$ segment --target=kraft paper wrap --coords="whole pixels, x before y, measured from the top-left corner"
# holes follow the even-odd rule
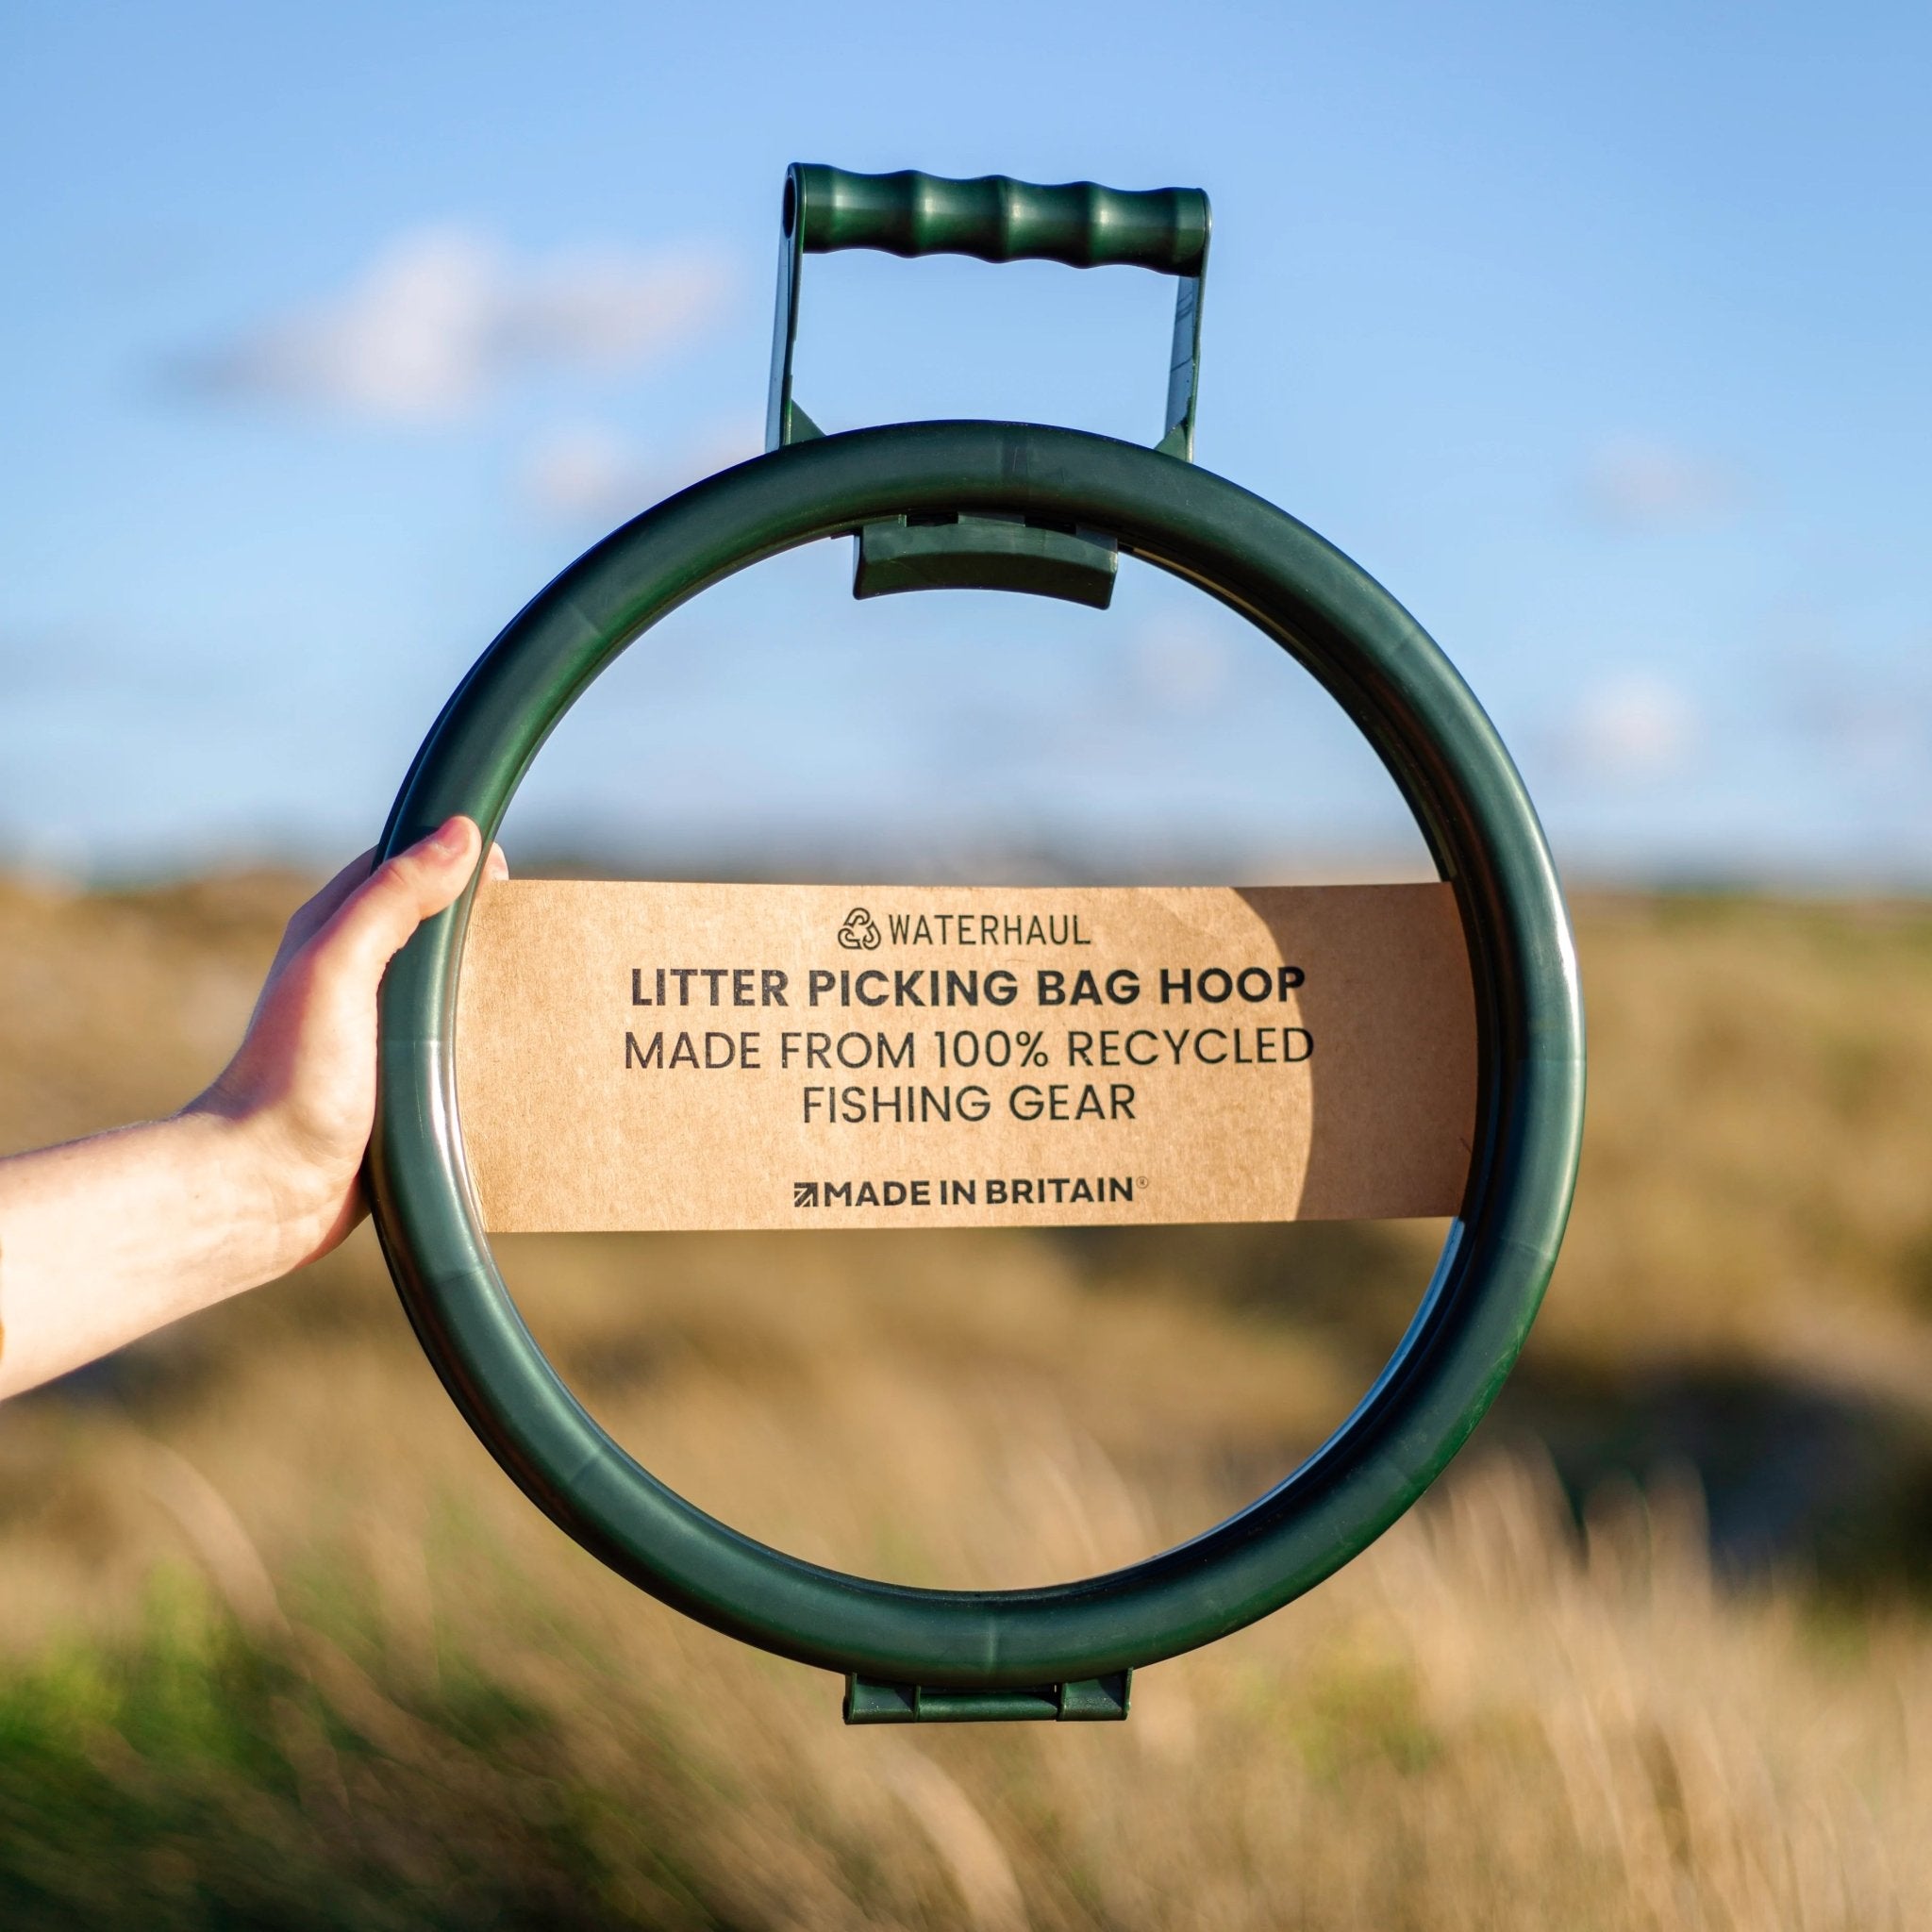
[[[488,884],[479,891],[461,971],[457,1057],[460,1127],[487,1227],[503,1232],[1158,1223],[1441,1216],[1457,1211],[1469,1162],[1476,1078],[1473,993],[1452,891],[1442,884],[1269,889],[1041,889],[669,884],[532,880]]]

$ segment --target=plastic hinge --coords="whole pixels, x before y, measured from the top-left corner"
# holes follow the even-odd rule
[[[1038,1721],[1076,1722],[1124,1722],[1129,1713],[1132,1670],[1097,1678],[1025,1689],[983,1690],[903,1684],[847,1675],[843,1710],[844,1723],[851,1724]]]
[[[859,599],[917,590],[946,589],[1002,590],[1053,597],[1102,609],[1109,606],[1118,569],[1118,545],[1113,538],[1098,532],[1045,525],[1017,516],[950,515],[921,518],[899,517],[864,525],[856,537],[853,595]]]

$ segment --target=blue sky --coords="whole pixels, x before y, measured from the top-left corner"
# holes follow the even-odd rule
[[[1208,188],[1216,207],[1198,456],[1341,543],[1412,608],[1460,665],[1518,754],[1563,862],[1575,874],[1923,881],[1932,874],[1932,584],[1927,584],[1932,20],[1922,8],[996,6],[810,16],[778,7],[363,7],[166,6],[17,10],[0,74],[9,298],[0,308],[0,860],[91,874],[351,851],[373,837],[416,741],[463,668],[536,587],[608,525],[755,443],[762,404],[779,184],[788,160]],[[1108,617],[985,595],[851,604],[830,548],[759,570],[690,608],[627,656],[552,743],[511,823],[527,845],[665,854],[843,853],[853,866],[994,872],[1027,852],[1133,866],[1312,867],[1414,851],[1390,788],[1309,684],[1230,620],[1137,571]],[[1158,428],[1168,286],[1140,274],[841,256],[809,264],[798,393],[826,427],[943,413],[1032,417],[1150,440]]]

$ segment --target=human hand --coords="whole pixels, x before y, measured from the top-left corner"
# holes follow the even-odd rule
[[[481,836],[471,819],[455,816],[433,834],[370,872],[370,852],[354,860],[291,917],[241,1046],[218,1080],[183,1112],[233,1124],[282,1252],[278,1273],[313,1259],[338,1244],[367,1211],[358,1179],[374,1121],[376,1070],[376,993],[385,967],[422,922],[452,905],[475,874]],[[502,851],[492,845],[483,867],[486,879],[508,876]]]
[[[375,1114],[376,992],[385,966],[424,920],[448,908],[476,873],[481,841],[476,825],[460,816],[373,872],[365,853],[291,920],[241,1046],[220,1079],[180,1114],[0,1160],[0,1398],[37,1385],[175,1320],[296,1268],[335,1246],[362,1215],[358,1175]],[[492,847],[483,867],[485,877],[507,876],[503,855]]]

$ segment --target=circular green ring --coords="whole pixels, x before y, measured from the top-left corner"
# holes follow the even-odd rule
[[[1584,1097],[1584,1026],[1573,941],[1557,874],[1528,796],[1494,729],[1446,658],[1407,612],[1351,560],[1282,511],[1210,473],[1143,448],[1067,429],[991,423],[925,423],[879,427],[797,444],[709,477],[622,527],[562,573],[514,619],[460,684],[416,757],[381,843],[385,857],[460,811],[492,836],[526,768],[563,712],[625,644],[689,597],[758,559],[896,512],[1000,510],[1029,513],[1113,533],[1123,549],[1197,585],[1269,633],[1323,683],[1374,744],[1403,791],[1460,908],[1476,993],[1479,1091],[1465,1202],[1413,1323],[1375,1384],[1334,1437],[1271,1492],[1201,1537],[1124,1570],[1064,1585],[991,1593],[925,1591],[856,1577],[801,1561],[735,1532],[660,1484],[602,1431],[565,1387],[524,1324],[494,1264],[465,1163],[454,1072],[456,1001],[471,894],[423,927],[391,966],[380,993],[379,1098],[368,1175],[376,1228],[417,1335],[463,1415],[526,1494],[590,1552],[662,1600],[730,1635],[810,1664],[898,1682],[998,1690],[1090,1678],[1174,1655],[1234,1631],[1309,1589],[1366,1546],[1424,1491],[1488,1408],[1521,1348],[1555,1261],[1575,1179]]]

